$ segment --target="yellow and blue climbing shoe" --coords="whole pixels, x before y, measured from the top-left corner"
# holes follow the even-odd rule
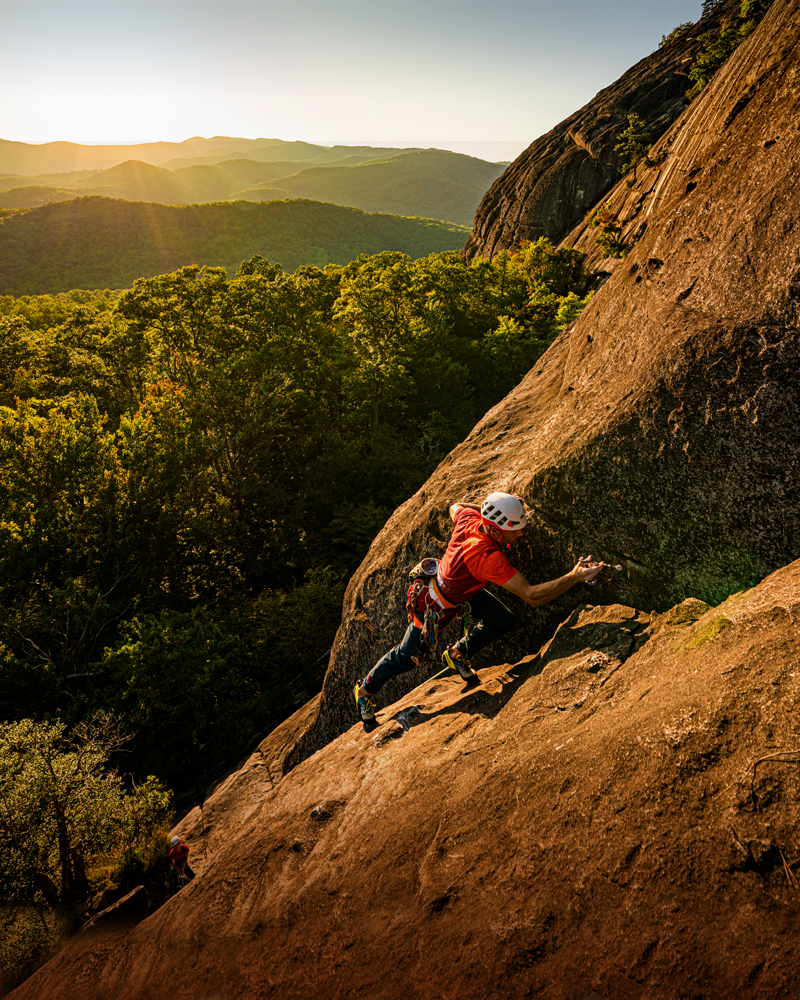
[[[360,697],[359,692],[364,680],[357,680],[354,690],[355,700],[361,721],[366,725],[368,725],[375,722],[375,703],[369,695]]]
[[[461,678],[467,682],[476,680],[478,675],[466,658],[458,653],[454,653],[448,648],[443,652],[442,660],[445,666],[458,673]]]

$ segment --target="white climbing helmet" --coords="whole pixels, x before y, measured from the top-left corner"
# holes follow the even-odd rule
[[[522,501],[517,497],[504,492],[492,492],[484,501],[481,506],[481,515],[484,524],[490,527],[497,527],[504,531],[523,529],[527,524],[527,517]]]
[[[172,847],[174,847],[181,842],[178,836],[173,836],[170,843]]]

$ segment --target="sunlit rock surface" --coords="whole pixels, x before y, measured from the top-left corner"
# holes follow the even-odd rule
[[[800,561],[713,609],[692,599],[660,616],[620,605],[577,608],[536,656],[484,671],[481,688],[465,691],[456,679],[432,681],[380,713],[381,727],[369,735],[358,724],[285,776],[245,819],[232,808],[224,840],[202,874],[132,931],[100,926],[74,937],[60,954],[11,995],[16,1000],[231,1000],[238,997],[292,1000],[501,998],[672,997],[795,999],[800,968],[796,882],[800,869],[796,832],[798,785],[796,721],[800,698]]]

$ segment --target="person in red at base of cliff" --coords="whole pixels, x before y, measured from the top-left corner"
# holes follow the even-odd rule
[[[189,846],[176,836],[173,836],[171,840],[171,848],[169,852],[170,870],[170,879],[173,885],[180,887],[183,878],[186,881],[193,879],[195,874],[188,864]]]
[[[450,515],[455,525],[444,556],[439,563],[436,577],[432,578],[425,599],[438,611],[440,631],[458,614],[465,603],[469,601],[471,625],[469,632],[443,652],[443,663],[470,683],[476,683],[477,676],[467,657],[476,653],[511,629],[515,623],[515,616],[502,602],[483,588],[492,581],[535,607],[558,598],[578,582],[591,582],[603,566],[588,558],[579,560],[570,572],[553,581],[533,585],[509,563],[505,550],[522,535],[527,522],[524,504],[518,496],[494,491],[480,506],[457,502],[450,507]],[[427,652],[422,620],[415,614],[402,641],[378,661],[368,675],[356,683],[354,694],[361,720],[367,727],[375,724],[375,705],[373,697],[390,678],[416,668],[420,654]]]

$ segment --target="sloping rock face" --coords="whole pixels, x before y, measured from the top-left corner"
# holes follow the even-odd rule
[[[605,193],[619,180],[624,159],[613,150],[627,124],[627,115],[636,113],[642,119],[654,139],[662,135],[688,105],[685,94],[691,83],[686,75],[701,47],[697,37],[738,15],[741,0],[726,0],[679,38],[640,61],[611,86],[599,92],[593,100],[549,132],[534,141],[489,189],[476,212],[472,232],[463,251],[465,258],[491,257],[500,250],[518,248],[522,242],[544,236],[558,242]]]
[[[208,790],[203,802],[193,808],[170,832],[170,838],[177,834],[190,848],[190,865],[197,875],[203,872],[218,853],[235,839],[239,830],[252,817],[264,800],[274,795],[284,773],[285,759],[319,714],[319,694],[272,731],[246,760]]]
[[[124,921],[137,922],[146,916],[149,908],[149,898],[145,887],[140,885],[124,896],[117,902],[105,908],[85,923],[80,929],[80,933],[85,933],[89,930],[110,922],[120,922]]]
[[[800,561],[713,609],[691,598],[662,616],[619,605],[577,608],[535,658],[486,670],[481,688],[465,691],[456,679],[433,681],[380,714],[381,727],[369,736],[357,725],[293,770],[245,821],[232,817],[230,840],[191,884],[134,929],[101,928],[80,935],[12,995],[13,1000],[228,1000],[239,997],[285,1000],[396,1000],[492,1000],[545,995],[548,1000],[674,998],[796,1000],[800,963],[798,948],[798,759],[796,718],[800,699]]]
[[[479,499],[497,488],[521,494],[536,513],[511,559],[532,583],[560,576],[587,552],[625,568],[621,574],[606,573],[593,599],[661,610],[691,595],[714,603],[800,556],[800,335],[800,228],[799,213],[800,0],[777,0],[765,18],[659,144],[665,159],[619,196],[639,206],[635,224],[638,240],[574,325],[562,334],[518,387],[474,428],[416,495],[394,513],[349,585],[317,721],[289,759],[295,763],[339,734],[353,722],[352,686],[404,632],[407,572],[422,556],[442,554],[449,534],[448,507],[454,501]],[[535,611],[509,596],[521,625],[492,656],[513,660],[531,651],[588,591],[583,586]],[[380,695],[386,705],[427,675],[419,670],[388,685]]]

